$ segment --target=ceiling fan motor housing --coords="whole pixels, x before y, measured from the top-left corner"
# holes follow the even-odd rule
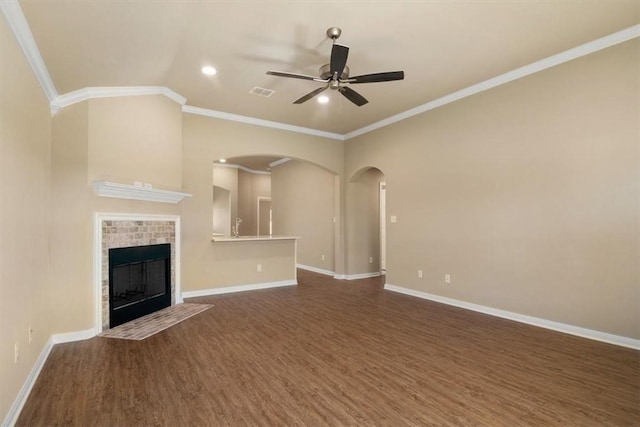
[[[328,79],[332,77],[330,70],[330,64],[325,64],[319,68],[319,74],[321,79]],[[349,75],[349,67],[345,66],[343,71],[339,79],[343,80],[348,79]]]

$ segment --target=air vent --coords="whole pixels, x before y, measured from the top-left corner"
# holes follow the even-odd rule
[[[250,90],[249,94],[265,97],[269,97],[276,91],[268,89],[259,87],[256,86]]]

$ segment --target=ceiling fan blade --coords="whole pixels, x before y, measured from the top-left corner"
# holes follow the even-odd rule
[[[341,45],[333,44],[330,61],[330,66],[331,78],[337,74],[338,79],[342,74],[346,65],[349,49],[348,47]]]
[[[344,96],[349,100],[358,106],[362,106],[368,103],[368,100],[354,90],[346,86],[344,86],[339,88],[340,93]]]
[[[275,76],[293,78],[307,80],[317,80],[324,81],[326,80],[321,80],[316,77],[300,74],[285,72],[274,71],[268,70],[266,74]]]
[[[324,87],[319,88],[307,94],[293,102],[293,104],[301,104],[311,99],[328,88],[328,86],[324,86]]]
[[[400,80],[404,80],[404,71],[394,71],[392,72],[388,72],[376,73],[364,75],[350,77],[345,81],[353,84],[360,83],[368,83],[383,82]]]

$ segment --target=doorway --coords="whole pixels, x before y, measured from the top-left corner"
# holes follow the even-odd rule
[[[383,181],[379,183],[379,212],[380,242],[380,272],[383,276],[386,272],[386,183]]]
[[[272,235],[272,216],[271,197],[257,197],[257,236]]]

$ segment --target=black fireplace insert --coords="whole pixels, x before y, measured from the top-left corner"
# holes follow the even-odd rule
[[[157,244],[151,245],[109,249],[109,323],[111,328],[151,313],[171,305],[171,244]]]

